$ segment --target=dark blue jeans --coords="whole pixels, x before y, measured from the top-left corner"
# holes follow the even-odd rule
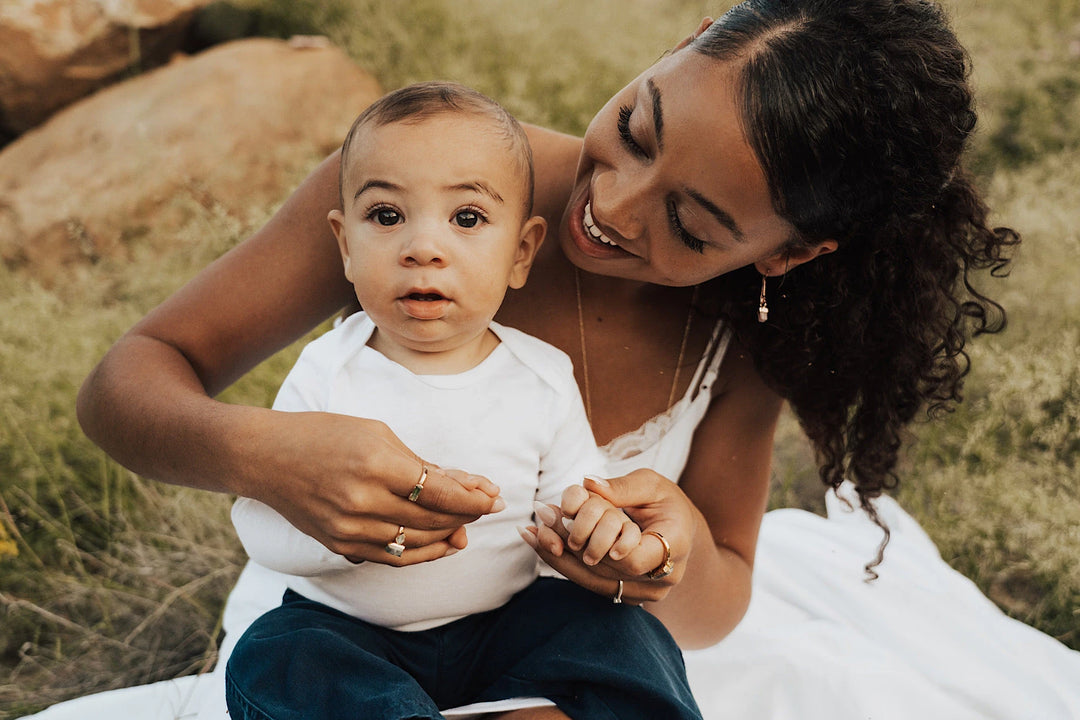
[[[500,608],[425,631],[403,632],[374,626],[287,590],[282,605],[256,620],[239,641],[226,667],[226,696],[232,720],[388,720],[443,718],[438,709],[522,696],[547,697],[574,720],[699,720],[701,716],[689,688],[681,652],[663,625],[640,607],[617,605],[568,581],[540,578]]]

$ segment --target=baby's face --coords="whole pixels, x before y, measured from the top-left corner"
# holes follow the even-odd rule
[[[411,350],[430,352],[447,351],[481,337],[500,306],[507,288],[523,285],[535,250],[525,236],[536,223],[526,218],[526,177],[493,121],[478,116],[444,113],[416,122],[398,123],[360,129],[351,146],[345,172],[343,214],[330,216],[341,248],[347,278],[352,282],[361,305],[377,325],[383,340],[390,340]]]

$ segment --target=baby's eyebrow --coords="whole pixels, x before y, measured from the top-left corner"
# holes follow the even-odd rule
[[[354,200],[367,190],[372,189],[401,190],[401,186],[388,181],[376,179],[372,179],[367,181],[360,186],[354,195]]]
[[[465,190],[480,193],[488,196],[500,204],[504,204],[504,199],[493,187],[483,180],[475,180],[475,181],[459,183],[448,187],[447,190],[458,191]]]

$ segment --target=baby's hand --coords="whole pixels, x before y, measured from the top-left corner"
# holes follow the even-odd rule
[[[640,527],[620,509],[601,496],[591,492],[580,486],[571,486],[564,491],[561,506],[563,517],[562,521],[569,534],[565,543],[574,553],[584,549],[581,558],[586,565],[595,566],[608,556],[613,562],[624,558],[640,544],[641,534]]]
[[[483,476],[475,475],[459,469],[448,469],[440,468],[445,475],[456,481],[465,488],[470,490],[480,487],[482,483],[488,482]],[[430,464],[429,467],[439,467]],[[497,494],[498,490],[496,487],[495,491]]]

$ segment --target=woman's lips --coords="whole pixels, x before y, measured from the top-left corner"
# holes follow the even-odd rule
[[[594,223],[591,210],[591,200],[586,199],[571,216],[569,223],[570,236],[578,250],[587,256],[599,259],[624,258],[631,255],[612,240]]]
[[[595,224],[591,212],[591,201],[587,201],[584,208],[583,215],[583,227],[592,239],[613,247],[619,247],[617,243],[604,234]]]

